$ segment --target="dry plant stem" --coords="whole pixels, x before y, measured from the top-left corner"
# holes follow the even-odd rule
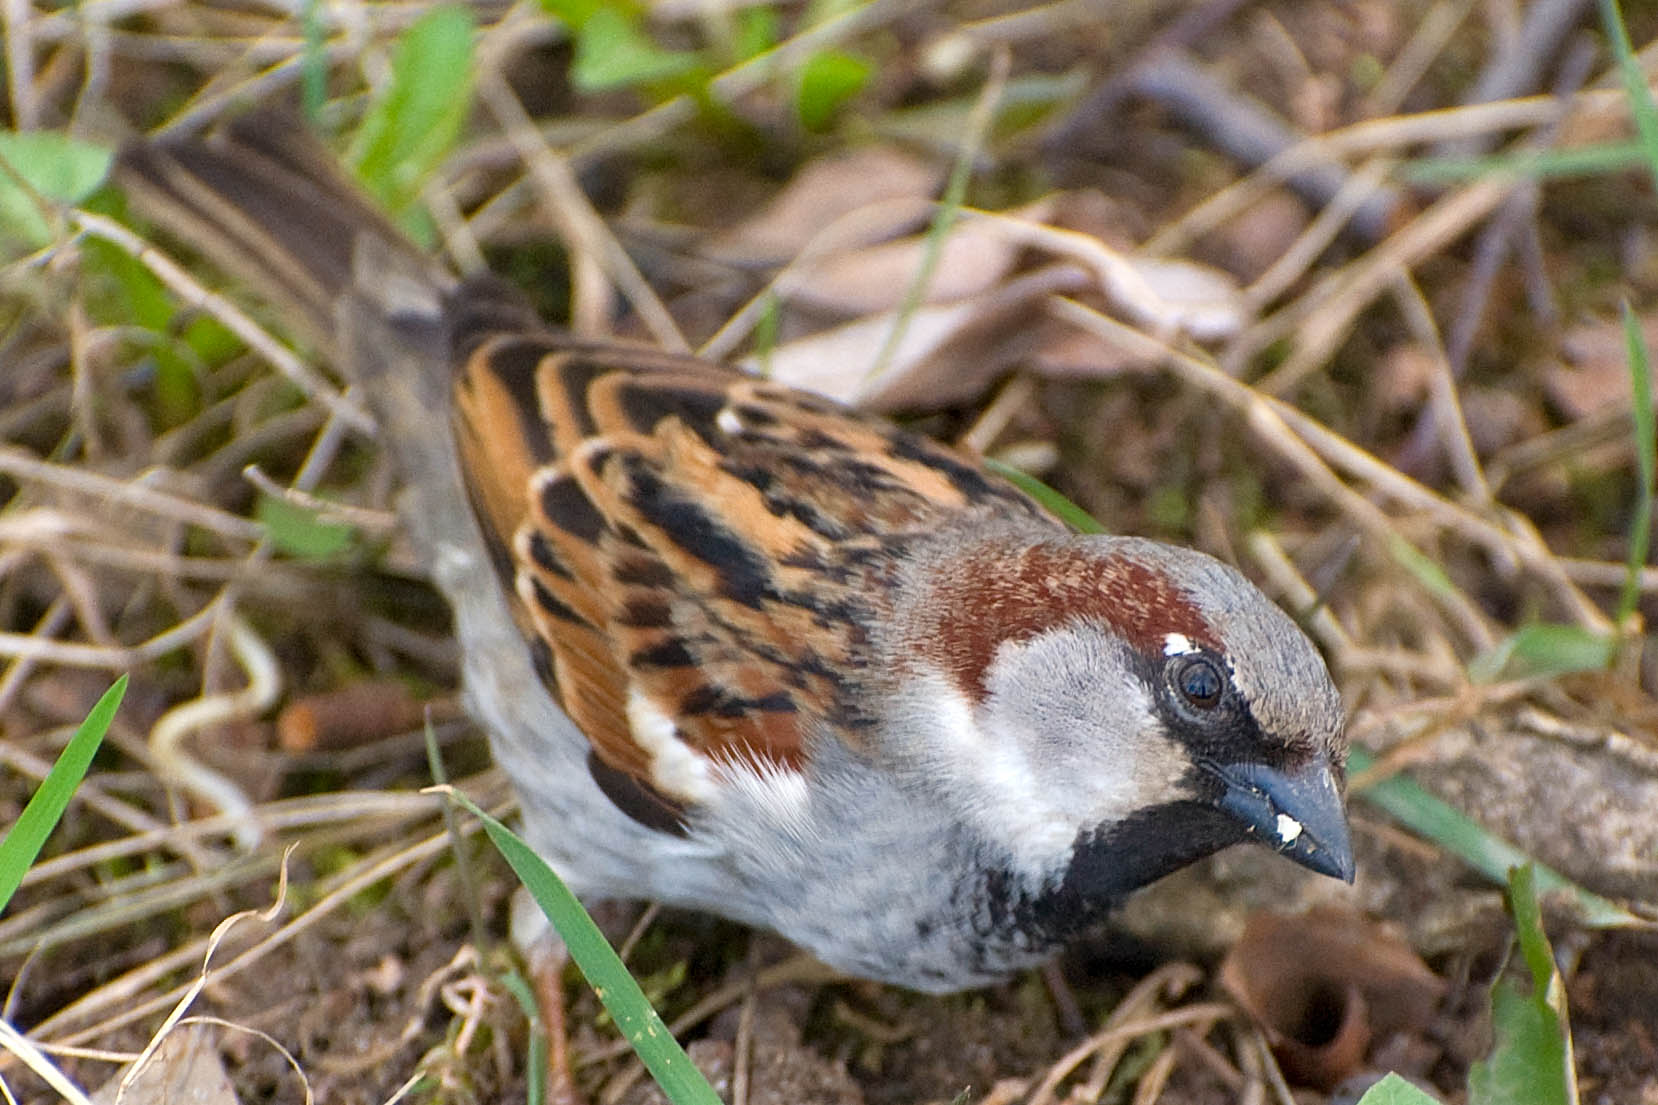
[[[151,834],[170,835],[174,829],[139,808],[108,795],[99,784],[95,774],[85,779],[75,792],[75,800],[116,825],[133,833],[149,838]],[[43,780],[53,764],[29,752],[14,740],[0,741],[0,764],[19,776]],[[38,862],[25,875],[22,885],[28,886],[40,879],[51,876],[40,874],[43,869],[49,872],[70,858],[66,855]],[[180,850],[188,850],[204,862],[210,862],[214,853],[192,842],[182,842]]]
[[[0,1019],[0,1049],[14,1056],[71,1105],[92,1105],[90,1098],[52,1063],[43,1051],[28,1037],[22,1035],[5,1020]],[[15,1100],[8,1089],[7,1094],[9,1100]]]
[[[240,691],[203,696],[172,708],[153,725],[149,743],[156,767],[166,783],[181,787],[217,809],[239,819],[231,835],[238,848],[250,852],[262,839],[263,829],[254,814],[253,805],[233,779],[193,758],[183,744],[185,736],[208,727],[255,716],[273,706],[282,689],[281,673],[273,652],[236,612],[236,590],[228,585],[208,608],[221,610],[231,653],[247,676],[247,685]],[[322,428],[294,479],[295,492],[302,493],[317,485],[342,444],[346,420],[331,415]],[[268,559],[271,545],[261,540],[247,556],[250,566]],[[214,683],[211,668],[204,674],[204,686]],[[209,651],[209,663],[216,653]]]
[[[231,836],[239,849],[250,852],[261,841],[264,831],[254,813],[253,804],[232,779],[190,757],[183,745],[184,738],[199,730],[256,715],[274,705],[282,686],[281,673],[272,650],[233,609],[224,605],[224,619],[230,651],[247,676],[247,685],[238,691],[200,697],[173,708],[156,722],[150,737],[150,749],[159,772],[167,784],[180,787],[237,821]]]
[[[100,26],[107,26],[138,16],[154,13],[181,6],[178,0],[90,0],[71,11],[55,10],[41,15],[35,22],[34,33],[38,42],[79,44],[85,35],[85,23],[89,21]]]
[[[1622,586],[1627,574],[1627,565],[1616,563],[1563,557],[1558,559],[1558,563],[1567,577],[1580,584],[1616,589]],[[1638,584],[1643,594],[1658,594],[1658,567],[1647,566],[1641,569],[1638,578]]]
[[[1141,1034],[1138,1029],[1126,1036],[1120,1034],[1125,1026],[1164,1000],[1173,1000],[1201,980],[1202,972],[1189,964],[1174,961],[1159,968],[1143,979],[1115,1007],[1101,1031],[1068,1052],[1053,1064],[1028,1100],[1027,1105],[1052,1105],[1058,1085],[1084,1061],[1097,1054],[1115,1054],[1110,1061],[1113,1065],[1133,1036]]]
[[[66,666],[119,672],[140,666],[186,646],[211,629],[217,608],[210,605],[184,621],[136,645],[110,648],[76,643],[45,640],[25,634],[0,633],[0,656],[24,658]]]
[[[987,453],[1022,409],[1035,398],[1037,387],[1035,378],[1024,372],[1010,378],[996,393],[991,402],[987,404],[974,423],[956,442],[957,446],[965,451],[981,456]]]
[[[14,700],[36,667],[36,662],[30,658],[19,658],[7,665],[4,675],[0,679],[0,717],[8,712]],[[30,636],[54,639],[68,624],[72,613],[70,605],[65,596],[59,595],[51,603],[36,624]],[[8,555],[0,558],[0,581],[10,574],[12,565],[24,559],[21,555]]]
[[[1333,656],[1337,666],[1345,669],[1355,649],[1354,641],[1327,605],[1318,605],[1318,596],[1285,552],[1276,537],[1265,531],[1257,530],[1247,535],[1246,547],[1265,575],[1272,590],[1281,596],[1287,606]]]
[[[1502,261],[1511,250],[1510,243],[1517,243],[1528,266],[1527,291],[1533,308],[1546,323],[1557,313],[1543,283],[1541,251],[1537,226],[1537,212],[1542,191],[1537,181],[1528,181],[1508,200],[1498,218],[1486,230],[1476,250],[1475,267],[1447,347],[1454,373],[1460,378]],[[1572,100],[1589,78],[1599,53],[1587,41],[1580,41],[1566,54],[1551,92],[1561,106],[1557,116],[1528,136],[1521,147],[1539,153],[1557,146],[1564,130]]]
[[[279,1055],[298,1079],[303,1090],[304,1105],[313,1105],[315,1097],[305,1068],[294,1054],[270,1033],[218,1017],[203,1015],[194,1015],[181,1018],[175,1027],[200,1026],[213,1026],[234,1033],[250,1036],[266,1044]],[[162,1034],[158,1033],[157,1042]]]
[[[107,1035],[174,1005],[189,987],[179,985],[150,998],[134,1001],[136,995],[151,984],[171,978],[179,971],[200,960],[207,942],[199,937],[107,983],[49,1017],[34,1029],[35,1036],[51,1039],[63,1033],[54,1043],[78,1044]],[[323,883],[324,892],[310,908],[296,915],[270,935],[215,969],[214,979],[228,979],[260,963],[270,953],[294,941],[335,910],[341,909],[374,884],[431,859],[451,846],[453,838],[446,832],[439,832],[413,844],[375,852],[345,872]],[[108,1011],[107,1019],[89,1025],[85,1022]],[[481,831],[475,824],[462,827],[463,834]]]
[[[639,942],[660,914],[662,906],[657,902],[650,902],[642,911],[617,950],[618,958],[626,963]]]
[[[87,460],[94,463],[102,459],[105,452],[96,414],[95,387],[96,381],[89,354],[91,343],[89,336],[90,324],[77,286],[65,313],[65,326],[68,338],[71,375],[71,409],[74,425]]]
[[[573,279],[572,324],[577,333],[595,337],[608,332],[611,318],[610,280],[614,280],[656,341],[666,349],[683,352],[690,348],[673,319],[582,193],[568,160],[555,154],[540,138],[530,118],[496,68],[485,64],[479,70],[478,93],[515,143],[531,175],[543,193],[549,211],[572,253]]]
[[[188,850],[200,850],[202,841],[224,836],[238,821],[229,814],[219,814],[173,824],[161,824],[144,815],[120,822],[132,834],[37,862],[24,876],[23,887],[88,870],[100,865],[161,850],[182,854]],[[431,802],[423,796],[379,791],[362,791],[321,794],[261,804],[260,819],[274,833],[325,826],[350,825],[365,830],[388,821],[394,823],[430,814]],[[0,758],[15,770],[23,769],[15,758],[21,751],[0,743]],[[29,755],[29,771],[49,764]],[[96,788],[86,794],[77,791],[77,798],[103,797]],[[228,857],[214,852],[220,863]]]
[[[8,91],[14,128],[20,131],[31,131],[37,127],[39,114],[34,89],[34,45],[32,3],[28,0],[4,0],[5,51]]]
[[[1184,1026],[1175,1029],[1172,1035],[1175,1046],[1195,1056],[1202,1065],[1223,1082],[1227,1089],[1236,1094],[1242,1090],[1244,1082],[1242,1074],[1233,1063],[1205,1038],[1207,1031],[1200,1037],[1196,1027]]]
[[[1248,1027],[1235,1023],[1229,1026],[1233,1049],[1244,1078],[1243,1092],[1238,1096],[1238,1105],[1262,1105],[1266,1102],[1267,1086],[1262,1060],[1254,1047],[1249,1044]]]
[[[242,468],[243,477],[264,494],[312,513],[321,521],[347,524],[375,535],[388,535],[396,530],[398,523],[395,513],[385,510],[357,507],[318,497],[298,487],[285,487],[269,477],[255,463]]]
[[[1587,0],[1534,0],[1526,6],[1524,20],[1517,34],[1499,42],[1497,48],[1466,98],[1467,103],[1503,100],[1533,90],[1542,84],[1544,69],[1589,5]],[[1484,143],[1464,141],[1442,144],[1436,152],[1442,156],[1453,155],[1468,156],[1488,148]]]
[[[1296,1100],[1272,1052],[1269,1044],[1260,1028],[1252,1024],[1248,1026],[1246,1039],[1261,1058],[1261,1068],[1277,1102],[1281,1105],[1297,1105]]]
[[[1403,540],[1392,520],[1370,501],[1342,482],[1325,462],[1372,484],[1385,496],[1427,515],[1435,524],[1476,545],[1521,564],[1551,585],[1559,602],[1586,628],[1607,633],[1611,623],[1564,575],[1548,550],[1530,533],[1512,534],[1448,501],[1281,400],[1256,392],[1202,359],[1124,325],[1074,301],[1057,296],[1048,302],[1058,317],[1066,319],[1152,362],[1168,366],[1186,383],[1214,396],[1241,415],[1251,430],[1372,536],[1384,542],[1392,538]],[[1511,515],[1505,520],[1523,527],[1523,521]]]
[[[21,449],[0,445],[0,473],[23,483],[37,482],[100,501],[111,506],[126,506],[210,531],[228,540],[252,543],[263,538],[263,527],[242,517],[146,486],[142,475],[128,482],[83,469],[39,460]]]
[[[848,248],[856,248],[889,233],[901,215],[919,220],[931,213],[933,206],[930,202],[913,198],[875,202],[843,214],[813,234],[804,247],[782,267],[764,287],[741,306],[698,350],[698,355],[713,360],[724,360],[730,357],[779,298],[787,297],[795,287],[811,278],[813,265],[821,258]]]
[[[1461,379],[1496,282],[1508,257],[1517,251],[1525,270],[1528,299],[1540,325],[1549,325],[1558,315],[1544,269],[1537,217],[1542,191],[1537,181],[1522,182],[1480,234],[1474,250],[1473,263],[1449,332],[1446,353],[1453,379]],[[1581,41],[1566,56],[1552,92],[1561,104],[1560,114],[1526,139],[1522,148],[1540,152],[1557,144],[1571,98],[1588,78],[1596,57],[1596,51]],[[1430,412],[1423,411],[1401,452],[1401,468],[1412,469],[1428,445],[1432,432]]]
[[[1384,75],[1362,102],[1361,112],[1365,117],[1372,118],[1393,115],[1442,52],[1473,6],[1472,0],[1439,0],[1418,22],[1415,30]]]
[[[1538,707],[1526,705],[1517,711],[1516,722],[1518,728],[1576,747],[1605,754],[1621,761],[1640,774],[1658,777],[1658,747],[1631,723],[1627,731],[1603,725],[1578,725]]]
[[[1142,48],[1137,58],[1094,90],[1041,140],[1044,150],[1051,156],[1072,150],[1098,127],[1101,119],[1115,114],[1124,99],[1131,94],[1133,82],[1142,69],[1153,64],[1166,51],[1182,49],[1207,37],[1244,5],[1247,0],[1206,0],[1186,7]]]
[[[118,643],[99,605],[97,587],[79,565],[67,559],[59,551],[50,550],[43,552],[43,558],[62,589],[59,597],[69,601],[77,623],[94,644],[115,648]]]
[[[228,81],[221,79],[209,84],[194,96],[188,106],[176,113],[157,134],[187,133],[200,130],[240,104],[261,102],[275,98],[300,81],[305,61],[305,45],[296,39],[287,56],[252,75]],[[337,42],[322,46],[325,68],[332,69],[337,63],[361,62],[363,49],[358,42]],[[374,5],[376,15],[407,8],[410,20],[423,8],[417,4]],[[355,6],[340,5],[349,10],[366,10]]]
[[[1131,1042],[1147,1035],[1184,1026],[1200,1025],[1211,1026],[1218,1020],[1236,1018],[1239,1014],[1235,1008],[1223,1003],[1211,1002],[1191,1005],[1161,1013],[1125,1018],[1121,1022],[1113,1023],[1055,1062],[1027,1105],[1054,1105],[1057,1086],[1087,1058],[1096,1057],[1098,1064],[1095,1074],[1103,1088]]]
[[[961,219],[985,223],[1014,242],[1036,249],[1041,249],[1082,266],[1117,309],[1138,323],[1161,330],[1190,320],[1178,317],[1127,256],[1092,235],[1043,224],[1015,216],[963,207],[960,212]],[[1210,332],[1192,335],[1202,339],[1214,337]]]
[[[309,400],[317,403],[356,430],[372,435],[375,426],[372,417],[345,397],[227,299],[202,287],[194,278],[157,249],[112,220],[90,212],[76,211],[72,218],[80,231],[112,244],[144,265],[189,309],[202,310],[221,323],[281,374]]]
[[[1154,1105],[1162,1099],[1163,1092],[1181,1053],[1171,1041],[1156,1057],[1140,1079],[1134,1094],[1132,1105]],[[1176,1033],[1186,1033],[1200,1040],[1212,1029],[1215,1022],[1210,1020],[1175,1029]],[[1104,1089],[1103,1082],[1099,1087],[1090,1086],[1092,1097],[1088,1100],[1097,1100]]]
[[[68,600],[77,623],[94,644],[106,647],[119,647],[99,604],[96,586],[80,566],[54,551],[43,552],[43,558],[62,589],[59,598]]]
[[[149,1042],[121,1080],[118,1098],[126,1093],[167,1035],[180,1021],[191,1004],[207,985],[211,972],[211,962],[213,955],[232,930],[245,920],[256,919],[266,924],[275,920],[286,898],[287,876],[286,856],[280,866],[277,892],[271,906],[265,911],[248,910],[236,913],[219,922],[208,938],[197,978],[188,985]]]
[[[1258,383],[1261,391],[1274,395],[1286,395],[1304,378],[1323,367],[1346,336],[1357,316],[1386,289],[1395,277],[1437,253],[1491,213],[1516,187],[1515,179],[1492,176],[1481,179],[1435,203],[1415,219],[1354,262],[1321,279],[1312,290],[1241,336],[1224,353],[1221,362],[1240,376],[1242,366],[1259,351],[1286,337],[1295,344],[1286,361]]]
[[[1428,355],[1432,369],[1430,380],[1430,409],[1438,429],[1442,450],[1458,483],[1477,509],[1483,512],[1493,509],[1496,505],[1470,437],[1452,370],[1431,311],[1416,282],[1402,273],[1394,282],[1394,296],[1420,349]]]
[[[753,1054],[753,1034],[755,1011],[757,1003],[755,989],[751,986],[742,1003],[734,1043],[732,1105],[748,1105]]]
[[[1299,136],[1262,105],[1213,79],[1207,70],[1183,51],[1162,51],[1132,77],[1132,91],[1160,103],[1217,148],[1251,167],[1273,162],[1287,150],[1300,147]],[[1348,186],[1348,170],[1338,159],[1325,157],[1300,167],[1282,179],[1315,207],[1322,208]],[[1380,238],[1403,198],[1392,186],[1377,186],[1352,216],[1353,227],[1367,239]]]
[[[1462,666],[1456,654],[1446,647],[1426,652],[1416,650],[1355,648],[1339,662],[1343,673],[1351,677],[1378,676],[1407,680],[1420,689],[1445,689],[1462,685],[1465,681]]]
[[[0,940],[0,955],[12,956],[124,930],[164,916],[186,906],[256,879],[268,877],[274,869],[274,857],[223,860],[203,873],[193,874],[176,863],[128,876],[99,891],[102,896],[66,915],[50,901],[6,919],[4,940]]]
[[[1246,177],[1216,193],[1152,237],[1143,248],[1148,254],[1168,256],[1185,252],[1196,239],[1230,221],[1296,171],[1338,157],[1351,157],[1383,151],[1395,151],[1425,142],[1547,124],[1560,118],[1562,104],[1556,96],[1544,95],[1509,101],[1432,111],[1363,122],[1303,140]],[[1621,119],[1627,115],[1627,98],[1617,90],[1592,90],[1575,94],[1568,103],[1567,122]]]
[[[1097,20],[1099,15],[1097,0],[1052,0],[1052,1],[1001,15],[965,22],[949,30],[946,36],[966,41],[981,49],[1002,44],[1012,45],[1032,40],[1068,34]]]
[[[422,194],[423,201],[437,228],[446,252],[463,272],[474,273],[483,271],[487,266],[479,241],[456,201],[453,191],[449,187],[432,186],[425,189]]]
[[[1392,159],[1378,157],[1370,160],[1356,172],[1347,176],[1340,188],[1322,207],[1312,221],[1283,254],[1243,292],[1243,298],[1253,316],[1283,294],[1304,275],[1381,185],[1394,164]]]
[[[996,1081],[977,1105],[1012,1105],[1025,1096],[1030,1084],[1029,1080],[1020,1078],[1007,1078]]]
[[[1481,685],[1464,684],[1455,693],[1387,706],[1369,706],[1355,713],[1349,728],[1353,740],[1382,750],[1377,763],[1349,781],[1358,790],[1388,777],[1412,763],[1430,761],[1432,754],[1429,738],[1532,695],[1548,685],[1550,679],[1541,677],[1501,684]]]
[[[799,954],[783,962],[757,972],[752,979],[742,979],[722,986],[704,997],[668,1025],[672,1034],[679,1037],[742,999],[752,990],[757,992],[784,985],[797,984],[822,984],[845,981],[845,976],[804,954]],[[575,1064],[578,1068],[621,1057],[631,1052],[631,1045],[626,1040],[619,1040],[576,1057]],[[629,1070],[612,1080],[613,1085],[627,1081],[616,1091],[619,1097],[645,1070],[636,1060]]]
[[[1560,465],[1577,455],[1586,454],[1609,445],[1626,448],[1632,435],[1633,424],[1630,410],[1620,404],[1571,424],[1535,436],[1505,448],[1487,461],[1486,472],[1494,487],[1500,488],[1517,476]]]
[[[44,555],[55,549],[64,549],[63,540],[74,542],[68,549],[79,562],[115,568],[141,576],[195,581],[256,583],[268,591],[275,575],[290,585],[302,578],[298,573],[278,564],[261,566],[257,580],[249,576],[252,570],[244,558],[214,558],[185,556],[175,552],[136,549],[100,542],[97,535],[76,530],[85,519],[65,517],[52,510],[39,508],[10,519],[0,517],[0,542],[16,552]],[[37,627],[33,636],[54,637],[62,626],[48,630]],[[9,699],[0,682],[0,713]],[[7,574],[5,564],[0,562],[0,578]]]

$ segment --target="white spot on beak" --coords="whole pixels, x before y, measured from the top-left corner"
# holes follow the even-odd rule
[[[1170,633],[1165,636],[1163,652],[1165,656],[1173,656],[1189,654],[1199,651],[1187,636],[1179,633]]]
[[[1302,823],[1287,815],[1281,813],[1276,816],[1275,829],[1279,842],[1284,845],[1293,844],[1303,831]]]

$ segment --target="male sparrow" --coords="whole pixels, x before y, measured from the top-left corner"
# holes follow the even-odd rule
[[[1194,551],[1134,538],[1076,535],[972,457],[836,403],[700,360],[552,331],[492,278],[455,279],[411,244],[336,171],[327,153],[288,115],[247,115],[213,137],[136,142],[121,153],[116,174],[143,211],[260,289],[364,391],[409,485],[405,524],[454,609],[470,706],[518,791],[526,837],[582,898],[649,898],[770,928],[848,973],[938,993],[987,983],[1048,957],[1133,890],[1232,843],[1258,840],[1311,870],[1351,880],[1353,863],[1341,793],[1345,747],[1341,703],[1317,651],[1295,624],[1234,569]]]

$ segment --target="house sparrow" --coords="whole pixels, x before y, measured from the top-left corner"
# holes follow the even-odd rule
[[[1237,571],[1199,552],[1129,537],[1078,536],[973,458],[885,421],[715,364],[624,343],[580,340],[548,328],[493,278],[455,279],[415,248],[336,171],[328,155],[291,117],[267,111],[244,117],[213,137],[140,141],[121,153],[116,176],[144,212],[256,286],[365,393],[410,487],[404,510],[411,537],[454,607],[470,706],[518,791],[526,837],[582,898],[649,898],[771,928],[846,973],[939,993],[987,983],[1048,957],[1136,888],[1233,843],[1258,840],[1313,871],[1352,880],[1353,862],[1343,804],[1344,714],[1324,664],[1305,634]]]

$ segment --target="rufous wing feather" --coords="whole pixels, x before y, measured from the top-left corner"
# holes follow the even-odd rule
[[[1043,516],[1023,495],[944,447],[823,400],[700,361],[627,346],[595,346],[545,338],[502,338],[484,345],[462,366],[456,385],[461,459],[486,538],[503,554],[497,561],[555,694],[588,736],[609,788],[631,779],[652,802],[681,816],[714,793],[713,772],[732,766],[788,771],[802,764],[815,727],[827,722],[855,738],[871,724],[863,691],[869,627],[882,620],[894,545],[983,509]]]

